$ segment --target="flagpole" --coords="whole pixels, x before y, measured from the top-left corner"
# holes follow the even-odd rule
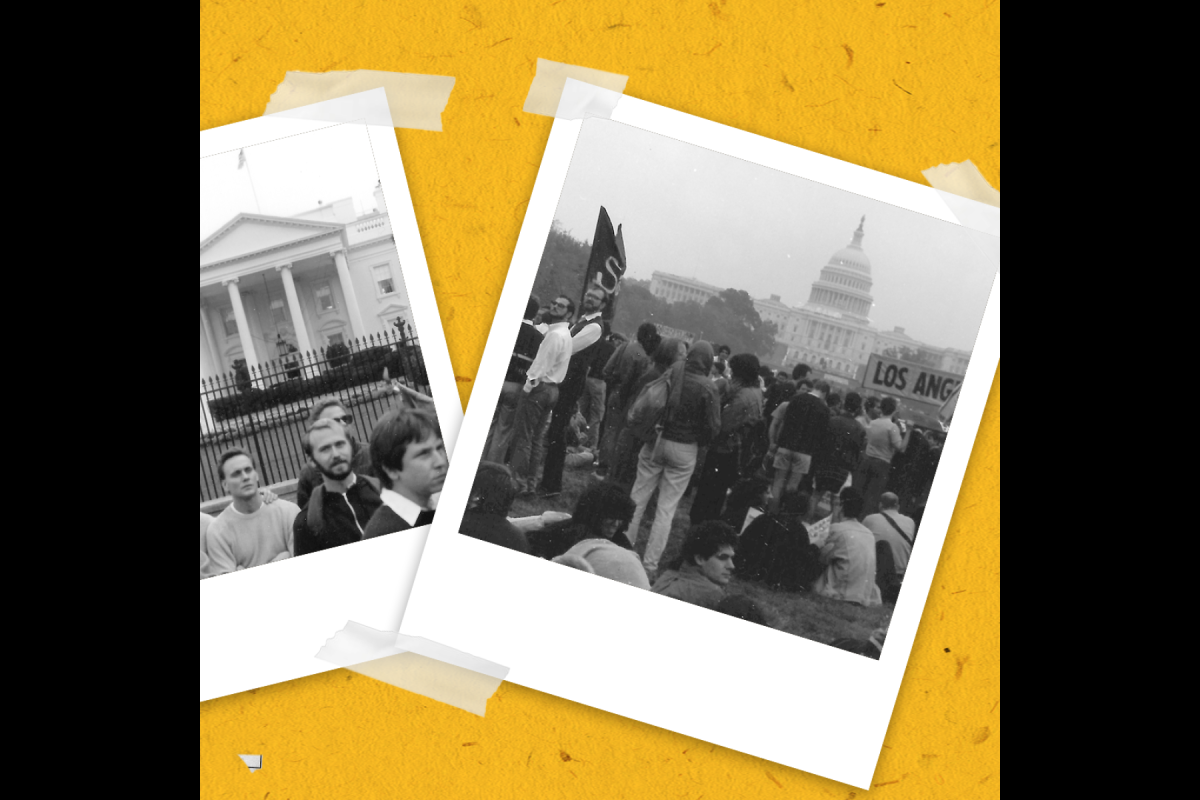
[[[258,199],[255,185],[254,184],[251,170],[248,159],[245,157],[244,149],[239,152],[239,169],[245,166],[255,201],[257,213],[261,214],[261,208]]]
[[[259,203],[255,186],[253,181],[252,174],[248,161],[246,161],[246,167],[248,176],[256,204],[257,213],[261,214],[261,208]]]

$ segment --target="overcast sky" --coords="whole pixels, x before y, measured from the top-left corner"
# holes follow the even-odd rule
[[[242,212],[281,216],[291,216],[351,196],[360,215],[375,208],[373,192],[379,178],[365,126],[358,124],[344,124],[244,148],[248,166],[238,170],[238,151],[200,159],[200,241]]]
[[[910,336],[935,346],[972,350],[996,271],[957,226],[613,121],[590,119],[584,122],[555,217],[575,238],[591,242],[602,204],[616,225],[623,225],[629,277],[648,280],[656,270],[747,291],[755,299],[777,294],[791,307],[807,303],[811,286],[834,253],[850,243],[863,215],[867,215],[863,248],[871,261],[875,305],[870,322],[882,332],[902,326]]]

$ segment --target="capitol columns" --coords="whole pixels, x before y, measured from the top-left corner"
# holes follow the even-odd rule
[[[222,280],[222,284],[227,288],[234,312],[240,341],[247,367],[257,367],[259,363],[249,327],[247,318],[238,286],[239,278],[235,277]]]
[[[345,300],[352,330],[352,336],[356,339],[361,339],[365,336],[366,332],[356,294],[349,271],[346,251],[342,249],[333,253],[342,293]]]
[[[275,267],[276,271],[280,273],[297,341],[297,345],[300,351],[307,354],[312,351],[312,348],[295,285],[291,264],[282,264]]]

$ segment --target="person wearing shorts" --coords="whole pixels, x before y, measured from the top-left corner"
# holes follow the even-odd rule
[[[776,420],[773,440],[777,445],[773,461],[775,470],[770,511],[777,514],[784,492],[792,492],[808,484],[808,477],[813,473],[813,456],[823,451],[831,415],[825,399],[830,390],[829,384],[822,380],[817,382],[811,392],[797,394],[789,401],[787,411]]]

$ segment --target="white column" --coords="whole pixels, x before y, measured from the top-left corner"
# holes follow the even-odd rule
[[[259,364],[248,322],[238,287],[238,278],[232,278],[221,281],[227,287],[235,315],[239,337],[242,347],[245,360],[248,367],[257,367]]]
[[[333,254],[340,283],[351,325],[353,337],[359,339],[365,336],[365,329],[355,291],[352,282],[345,251],[340,249]]]
[[[213,376],[222,371],[221,361],[210,319],[207,305],[201,301],[199,309],[200,324],[209,355],[209,364]]]
[[[281,275],[290,312],[297,339],[297,345],[302,352],[309,353],[312,349],[297,293],[290,263],[275,267]]]

